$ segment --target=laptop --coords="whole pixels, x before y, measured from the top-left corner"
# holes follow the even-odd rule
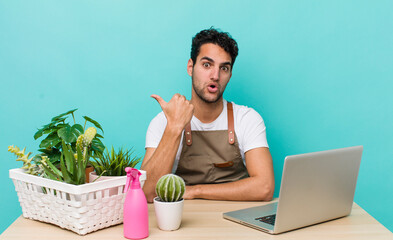
[[[363,146],[353,147],[296,155],[286,157],[283,171],[279,198],[277,202],[261,206],[223,213],[223,218],[272,234],[276,234],[347,216],[351,212],[360,164],[363,148]]]

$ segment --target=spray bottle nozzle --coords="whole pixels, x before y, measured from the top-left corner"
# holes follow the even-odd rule
[[[127,167],[126,166],[125,171],[127,174],[127,178],[126,185],[124,191],[124,193],[127,192],[130,186],[131,180],[132,182],[131,189],[135,189],[140,188],[139,176],[142,174],[139,171],[139,170],[129,167]]]

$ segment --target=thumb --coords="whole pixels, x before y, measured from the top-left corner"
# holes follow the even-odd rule
[[[158,95],[152,94],[154,95],[151,95],[152,99],[153,97],[160,105],[162,109],[166,104],[167,102],[164,100]]]

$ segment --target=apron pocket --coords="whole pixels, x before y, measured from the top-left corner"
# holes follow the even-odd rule
[[[220,168],[232,167],[234,164],[234,162],[232,161],[227,161],[229,162],[221,163],[214,163],[214,166]]]
[[[245,167],[241,158],[233,158],[235,159],[226,162],[214,163],[213,164],[214,168],[212,173],[213,181],[213,182],[218,183],[223,183],[236,181],[244,178],[248,176],[248,173],[246,168]]]

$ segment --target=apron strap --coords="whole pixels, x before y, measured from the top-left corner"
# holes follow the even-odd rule
[[[227,102],[227,109],[228,115],[227,113],[228,119],[228,136],[229,144],[234,144],[235,140],[234,127],[234,120],[233,107],[231,102]]]
[[[227,103],[227,108],[228,126],[228,138],[229,144],[234,144],[235,142],[234,123],[233,106],[232,103],[228,102]],[[185,127],[185,132],[186,144],[189,146],[193,145],[192,144],[191,125],[189,122]]]
[[[191,127],[191,124],[189,123],[185,126],[185,130],[186,144],[189,146],[193,145],[192,144]]]

